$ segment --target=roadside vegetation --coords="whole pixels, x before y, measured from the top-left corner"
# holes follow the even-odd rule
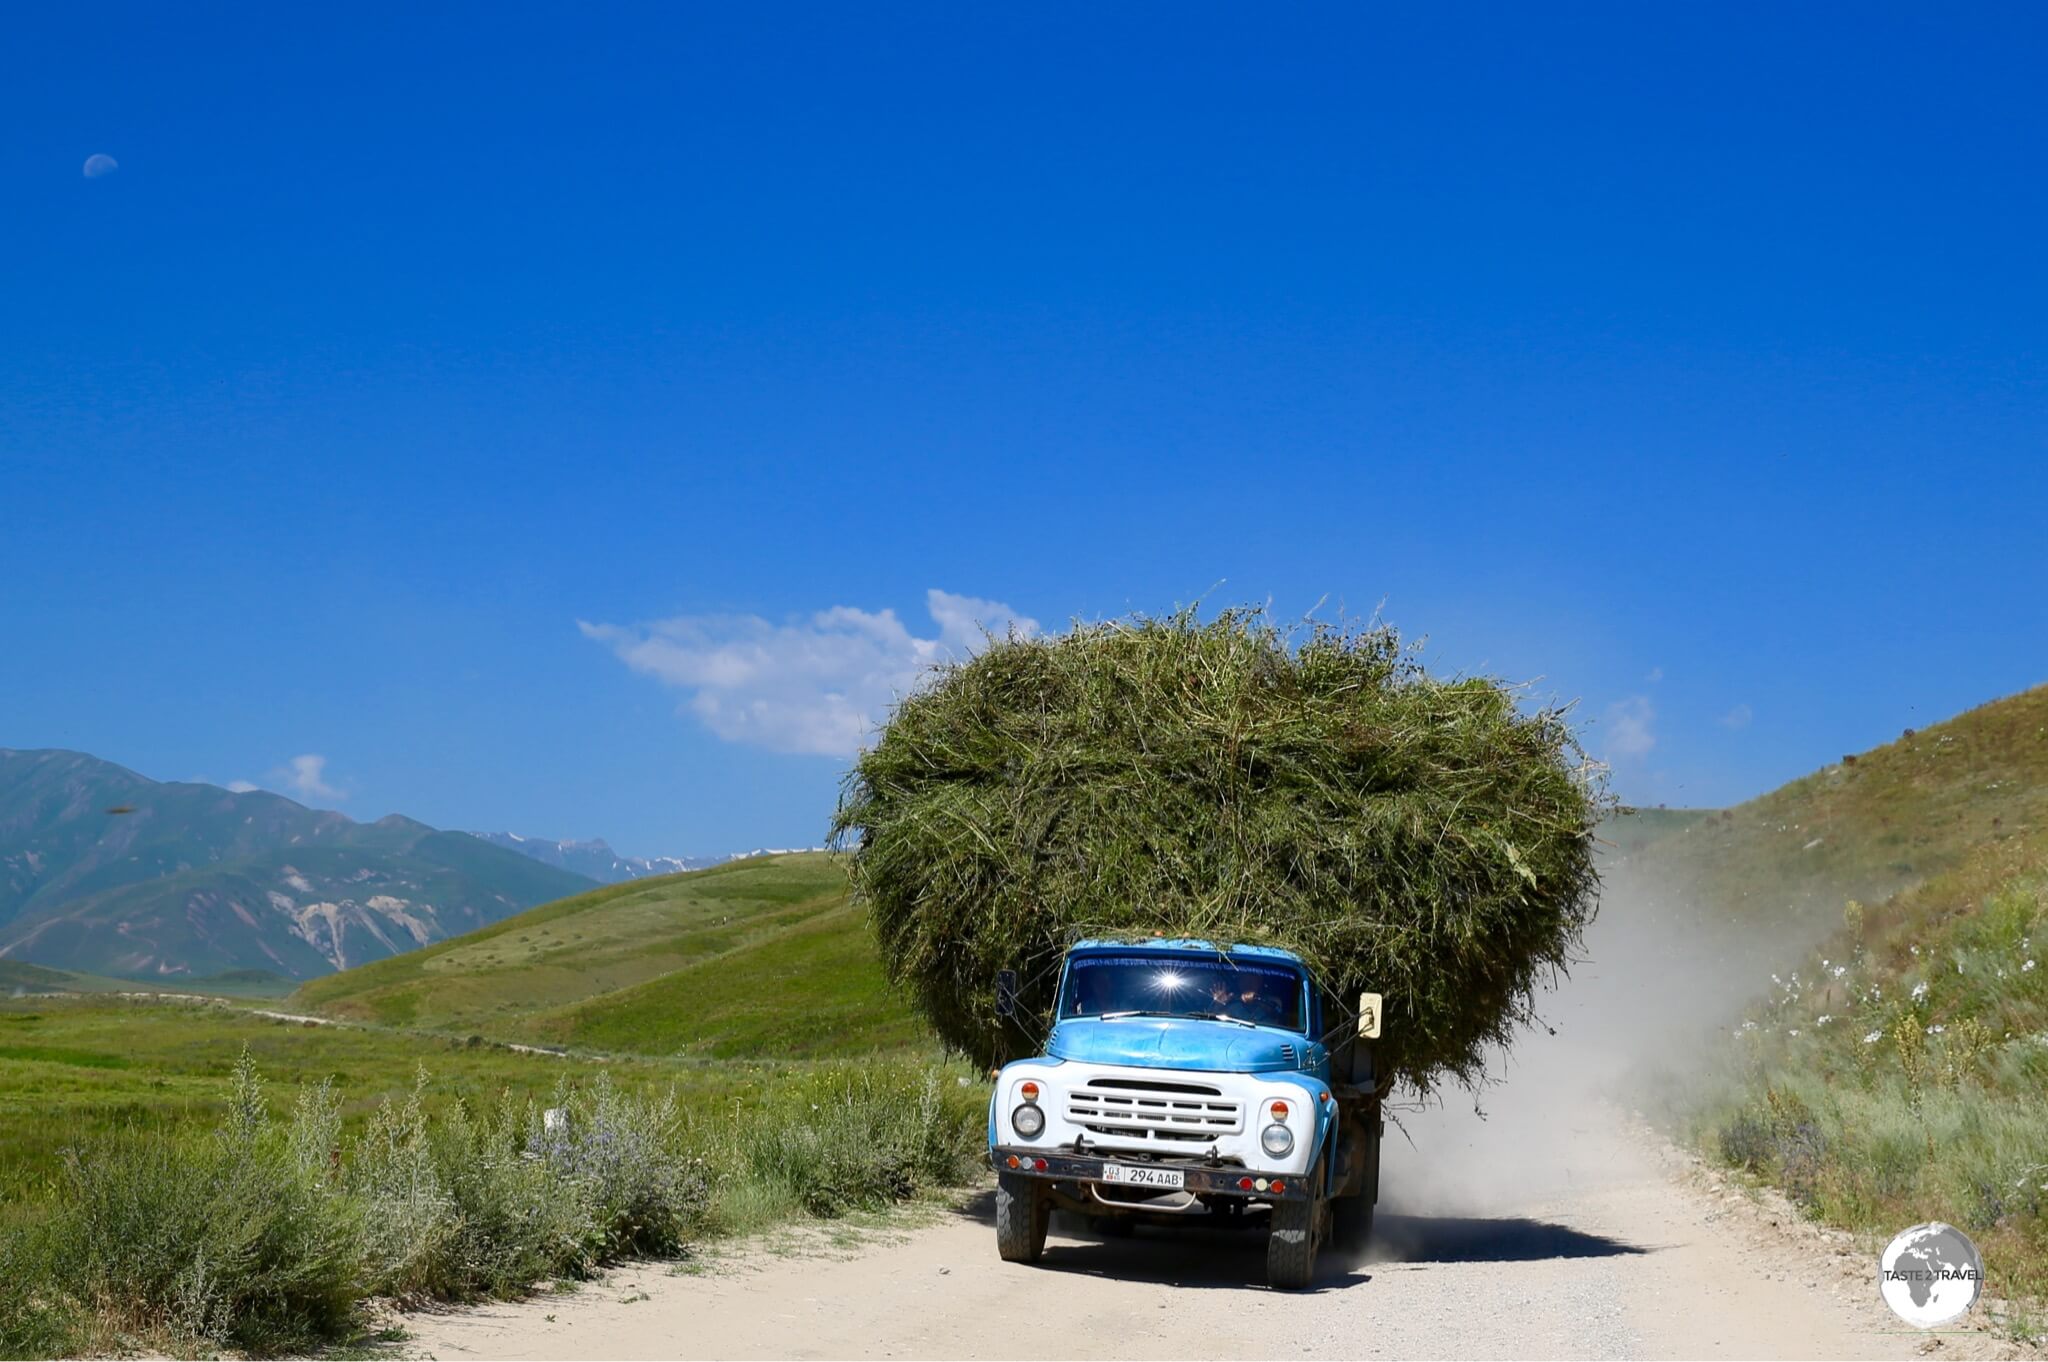
[[[485,1097],[473,1071],[451,1086],[422,1064],[410,1082],[364,1107],[362,1084],[270,1084],[247,1051],[215,1087],[210,1115],[96,1123],[12,1186],[0,1213],[0,1355],[26,1357],[134,1352],[292,1354],[360,1341],[373,1326],[369,1301],[450,1302],[516,1295],[552,1281],[581,1278],[624,1256],[679,1257],[710,1240],[804,1217],[830,1218],[917,1198],[964,1182],[977,1164],[986,1092],[960,1068],[907,1059],[700,1074],[672,1071],[664,1088],[649,1074],[521,1056],[552,1068],[547,1092],[508,1086]],[[445,1057],[460,1075],[466,1054]]]
[[[2006,1333],[2038,1341],[2048,1332],[2048,964],[2048,833],[2040,816],[2048,783],[2048,691],[2034,691],[1966,715],[1836,770],[1834,812],[1827,826],[1798,829],[1806,837],[1834,835],[1866,856],[1846,867],[1853,883],[1930,870],[1926,877],[1878,901],[1836,898],[1834,927],[1802,962],[1782,962],[1765,995],[1736,1026],[1699,1081],[1666,1096],[1666,1114],[1702,1151],[1740,1174],[1776,1186],[1810,1217],[1882,1240],[1911,1224],[1937,1219],[1960,1226],[1979,1246]],[[1741,810],[1722,827],[1755,820]]]

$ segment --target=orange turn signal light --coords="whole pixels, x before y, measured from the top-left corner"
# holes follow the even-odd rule
[[[1020,1085],[1019,1091],[1022,1098],[1025,1102],[1036,1102],[1040,1094],[1039,1085],[1031,1081],[1026,1081]]]
[[[1270,1108],[1272,1117],[1275,1121],[1285,1121],[1289,1114],[1290,1109],[1286,1101],[1273,1101]]]

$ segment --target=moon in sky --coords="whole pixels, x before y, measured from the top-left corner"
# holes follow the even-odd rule
[[[118,170],[118,163],[112,156],[96,153],[87,158],[83,167],[84,178],[93,179],[101,178]]]

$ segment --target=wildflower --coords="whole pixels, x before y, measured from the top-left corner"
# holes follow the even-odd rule
[[[1925,980],[1915,984],[1911,992],[1911,997],[1917,1001],[1925,998],[1929,990],[1929,985]]]
[[[1840,964],[1832,967],[1830,972],[1833,978],[1840,979],[1846,974],[1848,967],[1846,964]]]
[[[2030,957],[2023,964],[2021,968],[2022,973],[2033,971],[2036,967],[2036,961]]]
[[[1863,1038],[1863,1043],[1867,1045],[1878,1043],[1882,1038],[1883,1033],[1881,1029],[1873,1029],[1866,1034]]]
[[[1753,1019],[1742,1022],[1741,1030],[1753,1032],[1757,1029],[1757,1023]]]
[[[1831,1014],[1822,1014],[1816,1018],[1815,1025],[1827,1025],[1832,1019]]]
[[[1944,1034],[1946,1027],[1942,1024],[1931,1024],[1926,1029],[1926,1034],[1933,1035]]]

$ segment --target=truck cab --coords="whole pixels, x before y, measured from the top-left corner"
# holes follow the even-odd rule
[[[1362,1248],[1376,1203],[1382,1118],[1372,1049],[1380,1028],[1379,998],[1362,994],[1355,1011],[1321,988],[1299,958],[1284,949],[1177,939],[1083,941],[1070,948],[1062,964],[1052,1022],[1040,1055],[1010,1063],[997,1074],[989,1118],[990,1158],[998,1179],[996,1235],[1006,1261],[1037,1262],[1054,1208],[1087,1217],[1106,1235],[1128,1234],[1136,1225],[1219,1225],[1267,1233],[1269,1284],[1284,1290],[1310,1286],[1318,1251],[1329,1241]]]

